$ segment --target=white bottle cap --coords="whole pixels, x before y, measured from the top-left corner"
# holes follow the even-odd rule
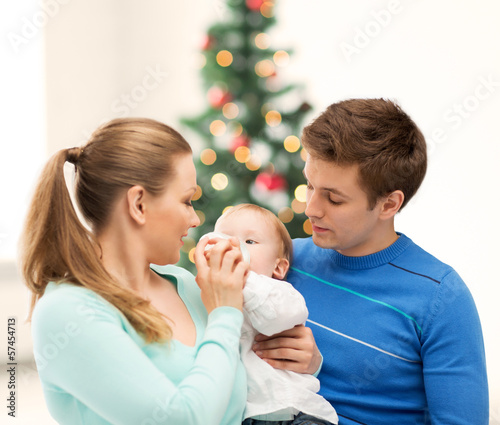
[[[250,261],[250,254],[246,246],[245,242],[240,240],[240,247],[243,257],[244,261],[249,263]],[[216,238],[216,237],[224,239],[229,239],[231,236],[222,233],[216,232],[211,232],[204,235],[200,238],[200,240],[207,237],[212,238]],[[205,250],[208,250],[212,248],[213,246],[214,245],[210,244],[206,246]]]

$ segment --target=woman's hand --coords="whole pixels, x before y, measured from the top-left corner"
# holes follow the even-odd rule
[[[257,355],[276,369],[281,369],[304,374],[314,374],[321,365],[322,357],[316,345],[311,329],[302,325],[298,325],[291,329],[271,336],[267,336],[260,334],[256,336],[253,348]]]
[[[203,238],[197,245],[194,256],[197,272],[196,280],[201,290],[201,298],[209,314],[214,309],[221,306],[228,306],[237,308],[242,311],[243,303],[243,296],[242,291],[249,269],[248,263],[244,262],[239,246],[241,246],[237,238],[224,239],[216,238]],[[205,249],[208,244],[215,244],[209,251],[205,253]]]

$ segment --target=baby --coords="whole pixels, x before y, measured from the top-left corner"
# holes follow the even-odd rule
[[[273,421],[288,425],[338,423],[338,418],[334,409],[324,398],[317,394],[320,382],[313,376],[275,369],[255,354],[252,349],[255,337],[258,333],[272,335],[306,322],[308,314],[303,297],[287,282],[283,281],[287,274],[292,256],[292,241],[284,225],[272,212],[253,204],[241,204],[230,209],[218,219],[214,228],[215,233],[203,236],[220,237],[235,236],[241,241],[244,257],[249,253],[250,271],[243,293],[244,299],[244,321],[240,346],[242,359],[247,371],[248,391],[244,425],[263,425]]]

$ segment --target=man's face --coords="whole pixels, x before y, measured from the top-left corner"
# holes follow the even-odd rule
[[[382,206],[381,202],[377,203],[374,208],[370,209],[367,195],[358,182],[358,165],[341,166],[331,162],[322,160],[308,155],[304,171],[308,184],[305,214],[310,218],[313,230],[313,240],[315,244],[323,248],[333,249],[347,256],[362,256],[371,254],[385,248],[387,228],[379,217]]]

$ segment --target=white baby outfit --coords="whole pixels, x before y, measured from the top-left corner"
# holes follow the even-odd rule
[[[335,410],[330,403],[317,393],[320,388],[319,380],[312,375],[276,369],[257,356],[252,349],[255,336],[260,333],[269,336],[292,328],[297,325],[304,324],[308,316],[308,311],[303,296],[287,282],[275,279],[250,271],[243,291],[244,303],[243,308],[244,320],[240,342],[241,357],[247,371],[248,391],[245,418],[251,418],[270,421],[280,421],[291,420],[300,412],[337,424],[338,418]],[[250,256],[245,244],[241,241],[241,250],[245,261],[249,262]],[[224,234],[212,232],[201,237],[229,238]]]
[[[334,423],[338,423],[338,418],[333,406],[317,393],[320,387],[318,379],[311,375],[275,369],[255,354],[252,349],[255,336],[259,333],[267,335],[272,335],[291,328],[306,321],[308,314],[304,299],[288,282],[277,280],[250,272],[243,291],[244,301],[244,323],[242,328],[241,347],[241,356],[247,372],[248,386],[248,392],[245,418],[249,417],[270,420],[291,420],[299,411]]]

